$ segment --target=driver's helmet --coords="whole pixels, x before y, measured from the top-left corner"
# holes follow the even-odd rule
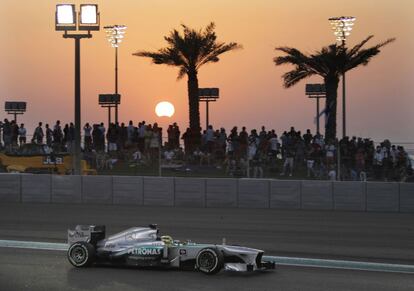
[[[161,236],[161,241],[163,242],[167,245],[171,245],[173,244],[173,240],[171,236],[167,235],[163,235],[165,236]]]

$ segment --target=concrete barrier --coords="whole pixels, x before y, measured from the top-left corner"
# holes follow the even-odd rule
[[[84,203],[97,204],[113,204],[112,181],[112,176],[82,176],[82,200]]]
[[[301,205],[301,181],[292,181],[272,180],[270,183],[270,208],[283,209],[300,209]]]
[[[199,178],[175,178],[175,201],[174,205],[179,207],[183,206],[184,207],[205,207],[206,184],[205,179]]]
[[[21,188],[22,202],[29,202],[50,203],[51,201],[51,175],[29,174],[22,174],[21,179]]]
[[[174,206],[174,178],[166,177],[144,177],[144,205],[163,206]]]
[[[399,183],[375,182],[367,182],[367,211],[395,212],[399,212]]]
[[[51,179],[52,187],[51,185],[52,191],[52,203],[82,203],[82,177],[73,175],[74,176],[64,175],[66,176],[58,175],[52,175]]]
[[[344,182],[333,182],[334,209],[337,210],[362,211],[365,211],[366,207],[366,184],[363,182],[357,182],[348,181]]]
[[[224,207],[237,208],[237,197],[238,185],[237,179],[206,179],[206,207]]]
[[[0,202],[20,202],[21,200],[21,175],[17,174],[0,174]]]
[[[304,209],[327,210],[333,210],[333,197],[332,182],[328,181],[302,181],[302,186],[301,184],[302,190],[301,207]]]
[[[143,177],[127,176],[113,176],[112,184],[113,190],[113,204],[126,204],[143,205],[144,190],[143,187]]]
[[[400,208],[400,212],[414,212],[414,183],[400,183],[399,186],[400,192],[399,190],[400,196],[400,204],[399,202]]]
[[[270,202],[269,203],[270,197],[270,184],[269,180],[249,179],[238,179],[238,208],[269,208]]]
[[[121,176],[71,176],[49,175],[15,174],[0,174],[0,203],[9,202],[73,203],[108,204],[125,204],[186,207],[261,208],[366,211],[397,212],[414,213],[414,183],[362,182],[300,181],[286,180],[206,178],[141,177]]]

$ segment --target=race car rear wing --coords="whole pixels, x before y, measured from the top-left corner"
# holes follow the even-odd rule
[[[68,229],[68,244],[70,245],[76,242],[83,241],[88,242],[94,245],[100,240],[104,239],[105,237],[105,226],[103,225],[77,225],[74,230],[72,230]]]

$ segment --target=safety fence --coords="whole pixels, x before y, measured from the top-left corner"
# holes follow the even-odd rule
[[[375,182],[348,182],[273,180],[269,179],[233,179],[158,177],[96,176],[75,176],[16,174],[0,174],[0,202],[43,203],[76,203],[99,204],[117,204],[182,207],[256,208],[326,210],[396,212],[414,212],[414,184],[410,183]]]

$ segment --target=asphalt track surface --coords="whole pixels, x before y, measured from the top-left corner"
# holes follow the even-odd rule
[[[105,224],[109,234],[134,226],[158,223],[162,233],[171,235],[178,240],[192,239],[197,242],[220,243],[224,236],[228,244],[239,244],[266,250],[267,255],[334,259],[414,265],[414,215],[410,214],[334,212],[320,211],[289,211],[237,209],[204,209],[119,206],[36,204],[0,204],[0,239],[54,242],[63,243],[66,239],[66,229],[78,224]],[[0,248],[0,290],[377,290],[414,290],[414,274],[407,274],[280,266],[273,272],[246,274],[222,272],[214,276],[208,276],[195,272],[149,270],[124,268],[95,267],[87,269],[74,269],[66,260],[65,252],[4,248]]]

